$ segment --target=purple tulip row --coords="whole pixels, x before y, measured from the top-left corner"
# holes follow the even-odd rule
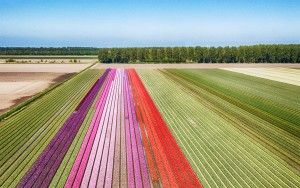
[[[107,69],[101,77],[97,81],[82,100],[75,110],[66,121],[60,129],[52,140],[29,170],[22,179],[18,186],[19,187],[47,187],[50,183],[61,163],[65,155],[73,141],[81,125],[82,124],[89,109],[95,99],[103,84],[110,70],[111,69]]]

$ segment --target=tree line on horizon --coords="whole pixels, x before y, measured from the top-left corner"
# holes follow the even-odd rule
[[[100,62],[105,63],[300,63],[300,45],[252,45],[254,46],[226,47],[158,47],[136,48],[100,48],[98,57]]]
[[[103,48],[81,47],[44,48],[2,47],[0,49],[0,55],[79,55],[98,55],[98,58],[101,63],[300,63],[300,44],[291,44],[283,45],[259,45],[232,47],[227,46],[225,47],[202,47],[198,46],[194,47],[145,47],[113,48]]]

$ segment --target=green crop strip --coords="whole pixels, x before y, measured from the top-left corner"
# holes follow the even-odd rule
[[[180,77],[185,79],[199,87],[201,87],[215,95],[237,106],[252,113],[261,118],[300,138],[300,101],[298,96],[300,95],[300,87],[264,79],[231,72],[222,70],[218,70],[213,70],[170,70],[169,72]]]
[[[29,105],[23,110],[14,116],[0,123],[0,152],[1,150],[0,157],[0,176],[0,186],[15,186],[22,177],[34,162],[53,137],[60,127],[77,105],[93,84],[99,77],[101,73],[99,70],[86,70],[53,90]]]
[[[196,173],[205,187],[299,187],[300,183],[300,179],[299,172],[289,166],[286,162],[257,142],[257,140],[245,135],[244,131],[236,128],[233,124],[247,124],[247,121],[258,122],[262,125],[267,122],[244,110],[239,112],[237,106],[232,112],[236,115],[226,114],[227,110],[221,113],[219,106],[230,108],[236,106],[203,89],[195,87],[187,88],[186,85],[190,86],[195,85],[187,82],[179,84],[178,80],[175,80],[168,75],[163,74],[158,71],[140,70],[139,73],[151,95],[169,126],[176,139],[189,160]],[[248,121],[240,120],[236,116],[237,114],[245,117],[249,115]],[[282,130],[273,126],[276,129],[281,133]],[[198,98],[195,93],[201,93]],[[290,139],[295,138],[290,133]],[[210,102],[211,99],[214,99],[214,103]],[[191,89],[198,89],[193,91]]]
[[[246,76],[242,75],[243,78],[239,81],[239,78],[227,76],[227,71],[224,71],[225,75],[219,72],[219,70],[199,70],[204,81],[203,81],[197,77],[188,77],[184,71],[178,71],[172,70],[163,72],[171,78],[176,80],[194,93],[197,97],[201,97],[208,102],[210,102],[218,113],[223,113],[227,118],[237,122],[232,124],[247,134],[253,137],[258,141],[283,159],[293,167],[298,170],[300,169],[300,163],[299,138],[285,130],[282,130],[280,126],[275,125],[265,119],[261,118],[267,113],[261,110],[254,110],[251,106],[244,104],[242,100],[245,98],[248,100],[253,100],[257,103],[265,103],[270,100],[268,110],[275,106],[277,107],[282,106],[282,111],[291,112],[292,114],[299,109],[297,109],[298,104],[297,102],[292,106],[293,101],[297,101],[297,98],[294,93],[287,93],[288,91],[297,92],[298,87],[271,81],[268,85],[268,80],[260,79],[253,81],[251,76]],[[282,91],[275,91],[277,90],[282,90],[284,87],[286,96],[289,96],[289,104],[287,104],[286,97],[282,96]],[[268,114],[268,117],[280,119],[274,115],[272,116]],[[214,88],[229,88],[226,90],[219,90]],[[199,72],[190,71],[185,72],[197,74]],[[293,124],[296,131],[299,126]],[[231,103],[230,107],[224,102]],[[203,95],[206,91],[210,94]],[[270,90],[276,92],[270,94]],[[264,88],[257,88],[258,85]],[[264,114],[262,115],[257,113],[259,112]],[[233,93],[237,93],[237,95],[231,94]],[[296,118],[298,118],[297,114],[295,114]],[[290,111],[287,108],[292,110]]]

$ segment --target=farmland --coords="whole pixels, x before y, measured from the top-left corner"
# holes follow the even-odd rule
[[[248,68],[252,65],[228,65],[218,68],[205,65],[201,68],[191,64],[189,68],[181,69],[181,65],[169,67],[150,66],[140,69],[132,65],[125,69],[119,64],[116,69],[105,65],[96,65],[81,72],[50,91],[0,123],[0,187],[178,187],[300,187],[300,129],[299,70],[286,66],[282,68],[266,65],[262,68]]]
[[[153,71],[141,70],[140,74],[145,84],[166,120],[181,147],[205,186],[210,187],[268,187],[273,186],[278,187],[299,187],[299,135],[298,131],[299,121],[295,120],[299,117],[299,88],[294,86],[219,70],[211,70],[175,70]],[[290,126],[283,127],[281,123],[285,123]]]
[[[85,56],[75,55],[71,56],[71,55],[52,56],[40,55],[42,56],[32,55],[0,55],[0,64],[83,64],[94,63],[98,61],[96,56],[91,56],[83,55]]]
[[[57,85],[71,77],[71,76],[89,66],[89,64],[81,65],[30,65],[4,64],[0,64],[0,113],[3,113],[11,108],[44,91],[56,85]]]
[[[87,2],[63,0],[40,1],[36,0],[18,1],[3,0],[0,7],[0,188],[290,188],[300,188],[300,1],[271,0],[267,1],[252,0],[236,1],[205,0],[199,1],[168,0],[156,1],[100,1],[92,0]]]
[[[289,69],[283,68],[259,68],[261,69],[253,68],[244,69],[242,68],[223,68],[226,70],[241,73],[252,76],[257,76],[257,77],[269,79],[277,81],[295,85],[300,86],[300,76],[298,71],[296,70]]]
[[[51,73],[67,73],[78,72],[92,64],[79,64],[75,65],[63,64],[38,64],[40,65],[32,64],[1,64],[0,67],[0,72],[2,73],[6,72],[10,73],[23,72],[31,72],[29,73],[39,72],[46,73],[44,72]]]

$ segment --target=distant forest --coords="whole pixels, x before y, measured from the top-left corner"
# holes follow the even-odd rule
[[[54,48],[0,48],[0,55],[98,55],[99,61],[103,63],[300,63],[300,44],[293,44],[289,45],[256,45],[250,46],[228,47],[156,47],[134,48],[94,48],[76,47]]]
[[[105,48],[99,49],[99,61],[103,63],[137,63],[141,62],[152,63],[300,63],[300,45],[255,45],[253,46],[227,47],[162,47],[140,48]]]
[[[9,55],[35,55],[40,56],[45,55],[49,56],[54,55],[60,56],[58,55],[68,55],[72,56],[77,55],[98,55],[99,49],[100,48],[82,47],[66,47],[56,48],[52,47],[46,48],[41,47],[41,48],[21,47],[0,47],[0,55],[4,55],[2,56]]]

